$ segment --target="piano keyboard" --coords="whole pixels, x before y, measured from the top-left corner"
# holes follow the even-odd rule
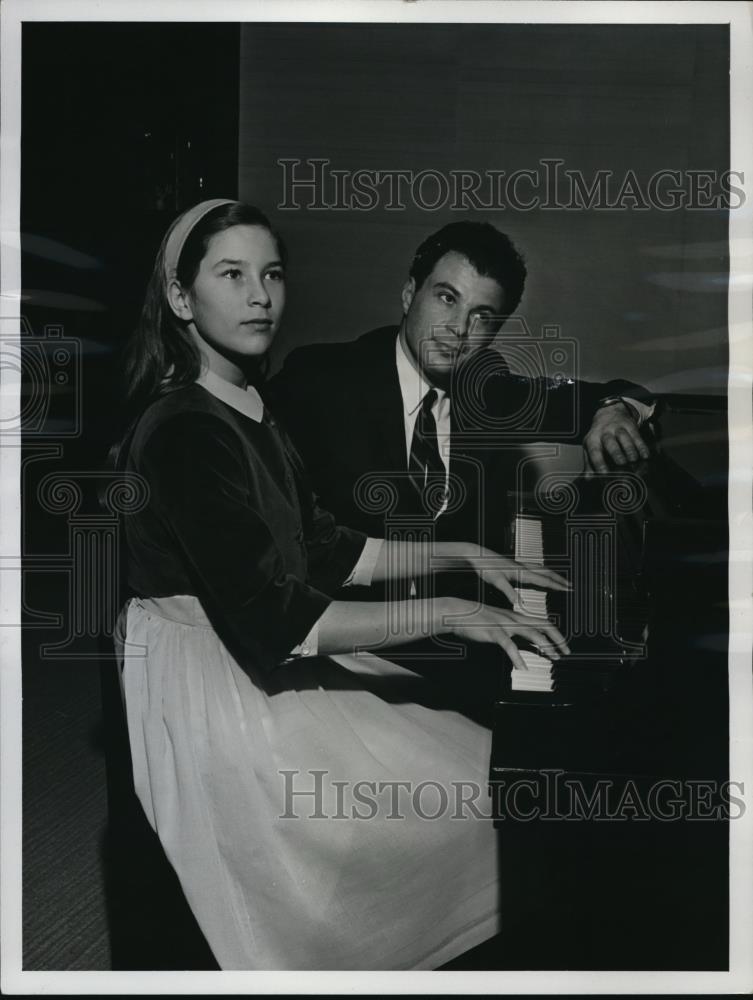
[[[534,691],[551,692],[554,688],[552,661],[542,655],[523,649],[519,651],[527,669],[513,667],[511,675],[511,688],[515,691]],[[544,553],[542,524],[540,520],[534,517],[518,514],[515,520],[515,543],[514,558],[518,561],[544,566]],[[512,610],[534,617],[547,618],[548,614],[546,591],[523,587],[516,587],[516,599]]]

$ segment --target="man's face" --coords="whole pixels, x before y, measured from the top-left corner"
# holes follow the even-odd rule
[[[404,314],[403,327],[407,347],[427,381],[440,387],[448,385],[454,367],[478,349],[488,346],[498,330],[504,304],[504,290],[494,279],[479,274],[467,258],[453,251],[441,257],[421,286],[416,290],[414,279],[410,279],[403,288],[402,301]]]

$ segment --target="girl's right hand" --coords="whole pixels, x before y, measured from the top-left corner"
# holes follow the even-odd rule
[[[441,613],[442,631],[449,632],[461,638],[476,642],[496,643],[506,652],[515,667],[523,670],[527,669],[518,649],[512,637],[517,635],[534,645],[542,655],[555,660],[570,652],[565,639],[556,627],[548,620],[486,605],[479,606],[473,602],[455,598],[442,598]]]

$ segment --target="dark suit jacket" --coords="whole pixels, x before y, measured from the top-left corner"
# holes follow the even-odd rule
[[[301,455],[321,505],[333,513],[338,522],[376,537],[399,531],[401,526],[429,525],[419,497],[407,478],[403,408],[395,360],[396,327],[384,327],[366,334],[353,342],[316,344],[293,350],[280,373],[269,382],[265,395],[269,405],[285,425]],[[505,549],[506,493],[515,488],[515,469],[521,441],[551,440],[569,443],[580,441],[590,424],[598,400],[609,394],[646,398],[646,390],[626,382],[595,383],[566,381],[556,384],[544,378],[524,378],[511,374],[500,352],[488,349],[473,356],[472,362],[460,369],[452,385],[450,472],[452,500],[448,511],[434,522],[437,539],[480,542],[499,552]]]

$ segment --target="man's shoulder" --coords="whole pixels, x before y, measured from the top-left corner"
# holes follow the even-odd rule
[[[370,331],[351,341],[314,343],[295,348],[286,358],[280,374],[293,371],[309,371],[313,368],[325,368],[330,371],[333,366],[338,367],[344,362],[352,362],[359,359],[386,353],[390,345],[394,344],[397,334],[397,326],[387,326]]]

